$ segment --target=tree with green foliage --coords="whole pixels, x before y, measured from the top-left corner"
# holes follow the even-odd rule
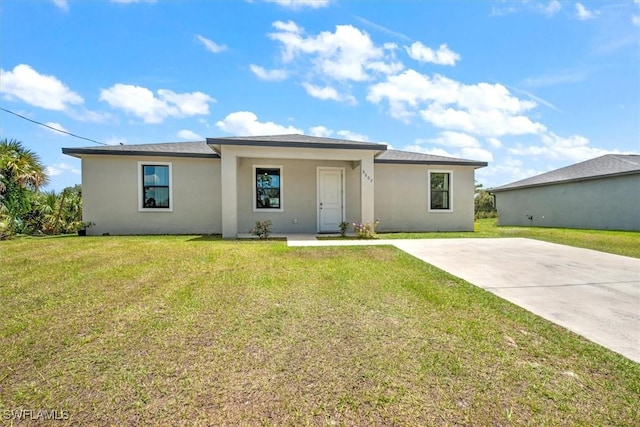
[[[36,153],[24,147],[21,141],[6,138],[0,141],[0,233],[17,232],[23,232],[24,226],[23,218],[31,212],[31,195],[48,182],[44,166],[39,157]]]
[[[474,209],[476,219],[489,218],[493,218],[497,217],[497,211],[495,207],[494,198],[492,194],[482,188],[484,186],[481,184],[475,184]]]

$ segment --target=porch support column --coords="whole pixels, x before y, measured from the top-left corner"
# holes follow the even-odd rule
[[[238,216],[237,207],[237,155],[232,152],[225,152],[225,146],[221,151],[221,197],[222,233],[222,237],[226,239],[233,239],[237,238],[237,231],[238,225],[237,220]]]
[[[372,224],[375,220],[374,213],[374,168],[373,155],[368,155],[370,156],[363,157],[360,162],[361,200],[361,222],[364,223],[368,222]]]

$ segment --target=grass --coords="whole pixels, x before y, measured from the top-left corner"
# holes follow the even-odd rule
[[[68,411],[69,418],[58,425],[617,425],[636,425],[639,418],[640,366],[624,358],[391,247],[289,248],[282,242],[232,242],[192,237],[23,238],[1,243],[0,302],[0,410],[35,409]]]
[[[474,232],[442,232],[420,233],[384,233],[378,234],[378,238],[385,239],[447,238],[486,238],[515,237],[536,239],[556,243],[596,250],[631,257],[640,258],[640,232],[634,231],[589,230],[581,229],[530,227],[507,227],[497,226],[497,218],[475,220]]]

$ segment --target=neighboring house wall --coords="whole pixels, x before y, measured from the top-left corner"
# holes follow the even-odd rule
[[[597,179],[591,180],[495,192],[500,225],[601,229],[624,230],[640,230],[640,174]]]
[[[474,231],[474,167],[442,165],[385,164],[375,164],[375,217],[381,221],[377,231]],[[450,171],[452,179],[452,210],[440,212],[429,210],[429,171]]]
[[[220,184],[220,159],[128,156],[85,155],[82,160],[83,220],[97,224],[88,229],[89,235],[116,234],[206,234],[221,233]],[[151,164],[161,162],[170,162],[172,166],[172,212],[139,212],[138,190],[141,185],[138,170],[140,161]]]
[[[345,219],[352,222],[360,219],[360,166],[352,168],[352,162],[320,160],[302,160],[270,158],[239,158],[238,163],[237,177],[238,193],[238,234],[248,233],[255,225],[256,221],[270,220],[273,224],[272,231],[276,233],[314,233],[318,230],[317,173],[317,167],[335,167],[344,169],[345,187]],[[282,166],[282,212],[266,211],[254,211],[253,206],[254,191],[253,170],[255,165],[264,166]]]

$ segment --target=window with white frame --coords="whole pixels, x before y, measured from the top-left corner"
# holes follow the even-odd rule
[[[452,175],[451,171],[429,171],[429,211],[452,211],[452,196],[451,192],[452,184]]]
[[[278,211],[282,211],[283,206],[282,191],[282,166],[256,166],[253,167],[254,173],[253,187],[254,199],[254,210],[259,211],[265,210]]]
[[[172,183],[172,164],[169,162],[138,162],[138,176],[139,188],[138,193],[139,197],[139,211],[162,211],[169,212],[173,210]]]

